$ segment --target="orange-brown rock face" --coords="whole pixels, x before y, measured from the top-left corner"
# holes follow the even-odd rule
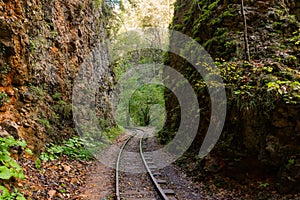
[[[102,12],[101,6],[96,6],[88,0],[54,1],[32,0],[0,0],[0,105],[0,124],[4,130],[10,124],[17,132],[16,137],[24,138],[32,149],[38,152],[45,142],[56,141],[69,137],[75,132],[72,118],[72,108],[71,103],[72,85],[77,72],[94,45],[105,38],[104,28],[106,19]],[[101,113],[106,113],[106,116],[110,116],[110,109],[108,101],[103,102],[104,107]],[[107,90],[103,91],[108,96],[108,89],[112,84],[108,78],[104,84]],[[110,77],[111,70],[106,67],[105,72]]]

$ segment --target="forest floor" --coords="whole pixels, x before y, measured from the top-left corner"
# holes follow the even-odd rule
[[[73,199],[102,200],[114,199],[114,169],[96,160],[88,161],[83,161],[73,160],[64,155],[60,159],[51,161],[43,162],[37,166],[37,162],[24,156],[17,160],[22,167],[25,174],[25,179],[16,183],[19,192],[23,193],[26,199],[39,200]],[[164,173],[171,185],[170,187],[175,190],[178,199],[182,200],[186,199],[193,200],[201,199],[208,200],[217,199],[221,200],[230,199],[280,199],[280,200],[291,199],[300,200],[300,195],[281,195],[273,188],[268,185],[254,181],[247,184],[242,184],[237,181],[225,177],[208,177],[204,181],[200,182],[194,181],[196,177],[188,177],[184,171],[174,163],[163,169]],[[122,135],[113,143],[118,146],[123,144],[126,137]],[[8,182],[6,186],[12,186]],[[156,144],[151,144],[155,146]]]
[[[206,177],[204,181],[195,181],[196,177],[189,177],[182,168],[175,164],[171,164],[163,169],[163,173],[162,173],[168,182],[168,186],[175,191],[177,199],[182,200],[196,200],[201,199],[208,200],[219,199],[217,200],[234,199],[248,199],[246,200],[255,199],[276,199],[280,200],[291,199],[300,200],[300,194],[292,194],[282,195],[278,193],[272,185],[265,184],[259,180],[250,180],[245,184],[235,180],[226,177],[214,176]],[[97,162],[92,165],[92,168],[87,175],[86,186],[84,187],[82,196],[85,199],[103,199],[101,200],[110,199],[114,199],[114,169],[110,168],[100,162]],[[153,138],[144,143],[147,149],[158,149],[160,146],[155,138]],[[121,146],[127,137],[123,135],[114,142],[114,145]]]

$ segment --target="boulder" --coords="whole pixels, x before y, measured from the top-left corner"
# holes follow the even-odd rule
[[[19,127],[15,122],[10,120],[5,120],[7,121],[2,122],[0,125],[3,129],[3,130],[7,132],[11,135],[16,139],[20,138],[19,137]]]

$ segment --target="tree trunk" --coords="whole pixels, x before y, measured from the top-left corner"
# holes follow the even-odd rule
[[[245,13],[244,4],[244,0],[240,0],[242,1],[241,4],[241,11],[243,16],[244,26],[244,36],[245,48],[245,52],[246,60],[250,61],[250,52],[249,47],[248,36],[247,25],[247,21]]]

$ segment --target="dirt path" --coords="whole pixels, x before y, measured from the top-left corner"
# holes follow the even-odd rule
[[[86,185],[83,189],[81,196],[85,199],[90,200],[105,200],[114,199],[115,193],[115,171],[114,167],[118,152],[118,148],[123,144],[126,139],[130,134],[130,132],[126,132],[115,141],[113,141],[112,145],[103,151],[104,153],[103,155],[99,155],[100,158],[95,161],[91,167],[89,172],[87,172],[86,181]],[[111,147],[118,147],[116,148],[109,148]]]
[[[113,199],[115,190],[114,186],[115,182],[114,169],[100,162],[93,166],[91,171],[87,174],[87,183],[81,196],[85,199],[98,199]],[[176,191],[176,195],[177,199],[197,200],[202,197],[201,191],[198,185],[193,183],[176,165],[172,164],[172,165],[160,170],[169,183],[168,184],[172,189]],[[147,149],[157,149],[159,146],[155,138],[147,139]],[[125,140],[129,133],[127,133],[115,141],[113,145],[121,146]],[[115,153],[110,153],[112,152],[106,154],[108,155],[115,156],[114,160],[118,154]],[[151,129],[147,129],[147,131],[151,131]],[[107,159],[112,159],[111,157]]]
[[[176,195],[176,199],[183,200],[197,200],[201,199],[206,200],[236,200],[245,199],[249,200],[256,199],[272,199],[276,200],[291,199],[300,200],[299,195],[281,195],[274,191],[267,188],[259,188],[249,185],[245,185],[234,180],[224,177],[214,177],[210,178],[208,177],[203,182],[195,181],[196,177],[189,177],[177,164],[172,164],[160,170],[163,177],[168,183],[169,188],[175,191]],[[114,168],[108,166],[100,162],[95,161],[88,169],[85,188],[83,187],[81,196],[79,195],[80,199],[93,200],[105,200],[114,199],[115,187],[115,173]],[[144,143],[147,150],[162,148],[157,142],[155,138],[151,138]],[[114,166],[114,160],[116,160],[117,154],[119,152],[107,151],[105,155],[111,166]],[[121,146],[130,133],[127,132],[112,144],[117,146]],[[221,182],[223,186],[217,185]],[[146,129],[146,131],[151,131],[150,129]]]
[[[105,200],[114,199],[115,187],[115,174],[114,167],[118,152],[118,148],[108,148],[102,156],[102,160],[109,164],[104,164],[96,159],[92,161],[83,161],[73,160],[64,155],[56,160],[38,163],[32,158],[24,155],[16,159],[22,167],[25,174],[25,179],[17,182],[4,182],[4,186],[8,188],[12,188],[16,187],[27,199],[38,200],[58,200],[62,199],[71,200]],[[188,177],[182,169],[175,164],[172,164],[160,170],[162,175],[162,179],[168,182],[168,187],[176,192],[176,198],[180,200],[196,200],[201,199],[206,200],[245,199],[250,200],[255,199],[263,199],[282,200],[287,199],[296,200],[300,200],[300,194],[291,194],[281,195],[273,188],[267,185],[263,187],[263,182],[258,182],[258,180],[254,180],[247,182],[243,182],[216,175],[202,174],[202,182],[199,182],[199,173],[195,173],[195,167],[192,167],[193,177]],[[154,137],[144,140],[144,150],[149,151],[161,148]],[[131,133],[126,131],[125,134],[119,137],[112,145],[114,147],[120,147]],[[177,162],[189,170],[193,162]],[[148,128],[146,131],[151,132]]]
[[[90,200],[113,199],[114,193],[114,169],[108,167],[101,163],[97,162],[96,162],[88,173],[86,183],[86,185],[83,190],[83,194],[79,195],[84,199]]]

